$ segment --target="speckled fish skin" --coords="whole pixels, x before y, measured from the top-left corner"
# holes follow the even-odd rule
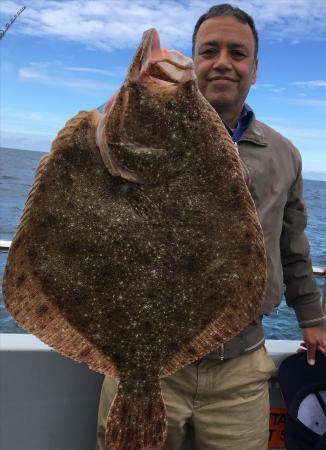
[[[166,432],[166,416],[159,385],[159,379],[198,359],[236,335],[259,314],[264,294],[266,266],[263,236],[253,202],[245,184],[238,155],[216,112],[198,91],[192,67],[179,61],[176,68],[183,75],[176,80],[162,63],[149,64],[151,50],[158,50],[158,36],[154,29],[145,34],[133,60],[126,79],[112,104],[101,114],[96,111],[81,112],[67,123],[54,142],[51,151],[40,164],[9,254],[4,279],[4,296],[7,308],[23,327],[60,352],[80,362],[85,362],[93,369],[120,379],[118,393],[110,409],[106,438],[107,450],[139,450],[162,446]],[[175,57],[165,56],[173,67]]]

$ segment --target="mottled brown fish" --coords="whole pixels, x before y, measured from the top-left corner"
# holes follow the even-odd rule
[[[166,415],[158,380],[201,357],[236,335],[259,314],[265,286],[265,255],[263,238],[253,202],[245,184],[239,157],[219,117],[198,90],[191,60],[178,53],[160,50],[157,31],[150,30],[145,33],[129,69],[125,82],[115,97],[109,101],[103,114],[97,111],[81,112],[67,123],[54,142],[50,153],[41,161],[9,254],[4,279],[4,298],[8,309],[20,325],[60,352],[98,371],[120,379],[118,392],[109,412],[106,440],[108,450],[138,450],[162,446],[166,431]]]

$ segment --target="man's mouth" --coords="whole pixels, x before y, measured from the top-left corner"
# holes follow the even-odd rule
[[[220,81],[224,82],[227,81],[232,82],[236,82],[236,80],[232,78],[228,77],[212,77],[207,80],[209,81]]]

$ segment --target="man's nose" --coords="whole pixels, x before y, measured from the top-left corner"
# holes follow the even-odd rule
[[[214,59],[213,68],[216,70],[224,71],[232,68],[231,63],[230,55],[229,55],[227,50],[221,50],[216,56]]]

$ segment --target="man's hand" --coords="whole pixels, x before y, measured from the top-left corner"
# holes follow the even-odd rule
[[[326,331],[318,325],[313,327],[309,327],[301,329],[304,342],[303,345],[307,351],[307,361],[309,365],[315,365],[315,354],[317,349],[326,356]],[[302,347],[297,350],[300,351],[305,349]]]

